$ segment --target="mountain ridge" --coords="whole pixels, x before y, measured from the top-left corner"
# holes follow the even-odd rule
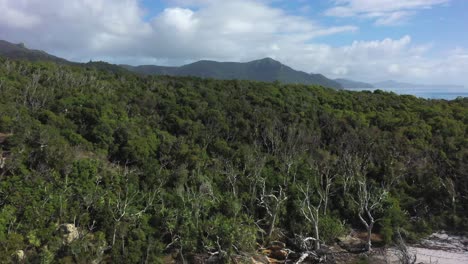
[[[350,88],[375,88],[372,84],[364,82],[356,81],[348,79],[342,78],[338,78],[333,80],[341,84],[345,89]]]
[[[341,84],[328,78],[321,74],[310,74],[302,71],[298,71],[280,62],[268,57],[247,62],[221,62],[209,60],[202,60],[176,67],[152,65],[141,65],[137,66],[125,65],[120,65],[128,70],[142,74],[149,75],[193,76],[197,77],[219,79],[237,79],[270,82],[279,81],[284,83],[293,84],[319,85],[337,89],[344,89]]]
[[[404,88],[408,89],[415,88],[450,88],[455,89],[464,88],[464,85],[444,84],[429,85],[425,84],[417,84],[390,80],[373,83],[362,82],[343,78],[331,79],[319,73],[308,73],[296,70],[280,62],[268,57],[247,62],[222,62],[210,60],[202,60],[180,66],[172,66],[142,65],[134,66],[122,64],[113,64],[101,61],[91,61],[87,63],[74,62],[50,54],[45,51],[27,48],[24,43],[12,43],[5,40],[0,40],[0,56],[16,60],[41,61],[51,61],[60,64],[75,65],[79,66],[92,67],[102,70],[110,71],[115,73],[125,71],[130,71],[146,75],[196,76],[195,77],[219,79],[237,79],[270,82],[278,81],[288,84],[295,84],[318,85],[338,89],[367,88]]]
[[[75,62],[64,59],[50,54],[44,51],[40,50],[30,49],[26,47],[24,43],[15,44],[4,40],[0,40],[0,56],[10,59],[15,60],[25,60],[33,62],[40,61],[46,61],[64,65],[72,65],[77,66],[90,67],[101,70],[108,71],[116,73],[123,72],[127,72],[128,70],[118,65],[113,64],[102,61],[92,61],[85,63]]]
[[[269,57],[257,60],[246,62],[222,62],[207,60],[202,60],[177,67],[150,65],[133,66],[121,64],[121,65],[107,63],[102,61],[84,63],[74,62],[52,55],[40,50],[28,49],[23,43],[15,44],[4,40],[0,40],[0,55],[10,59],[20,59],[32,61],[51,61],[61,64],[65,64],[92,67],[113,72],[130,71],[146,75],[196,76],[195,77],[219,79],[234,79],[258,81],[269,82],[279,81],[286,84],[294,84],[319,85],[336,89],[344,89],[341,84],[328,78],[321,74],[310,74],[302,71],[298,71]]]
[[[46,52],[41,50],[29,49],[22,43],[15,44],[4,40],[0,40],[0,55],[4,56],[11,59],[25,59],[31,61],[52,61],[57,63],[66,64],[72,64],[74,63],[65,59],[49,54]]]

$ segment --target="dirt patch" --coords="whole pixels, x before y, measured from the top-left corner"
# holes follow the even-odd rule
[[[371,242],[374,243],[381,243],[385,240],[383,240],[383,236],[381,234],[373,233],[371,235]],[[356,237],[364,241],[368,240],[367,239],[367,232],[356,232],[354,235],[354,237]]]

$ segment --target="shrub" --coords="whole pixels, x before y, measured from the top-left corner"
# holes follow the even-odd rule
[[[337,218],[332,216],[326,215],[328,216],[323,216],[320,220],[319,225],[319,229],[321,233],[321,238],[324,242],[328,244],[333,242],[338,237],[344,234],[345,234],[346,230],[344,223]]]

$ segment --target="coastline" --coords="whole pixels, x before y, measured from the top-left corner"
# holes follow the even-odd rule
[[[419,88],[421,89],[413,88],[345,88],[346,91],[370,91],[372,92],[376,90],[382,90],[388,92],[393,92],[400,95],[412,95],[420,98],[429,99],[436,99],[453,100],[459,97],[468,97],[468,89],[466,88],[454,90],[446,89],[440,87],[439,89]]]

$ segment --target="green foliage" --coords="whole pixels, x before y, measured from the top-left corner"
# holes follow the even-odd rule
[[[342,221],[338,218],[328,215],[326,215],[320,219],[319,225],[319,229],[321,233],[321,238],[324,242],[328,244],[332,244],[336,239],[336,238],[341,236],[345,234],[347,231],[347,229]]]
[[[0,259],[0,263],[12,263],[8,261],[9,256],[11,258],[16,251],[25,247],[24,238],[21,234],[15,233],[11,233],[4,239],[0,240],[0,256],[6,257],[2,259]]]
[[[36,235],[34,230],[30,232],[27,236],[28,241],[30,245],[32,245],[36,247],[39,247],[41,244],[41,242]]]
[[[14,207],[10,205],[7,205],[2,208],[0,212],[0,241],[2,241],[6,240],[8,233],[7,234],[8,228],[13,221],[14,223],[16,216],[15,218],[16,211]]]
[[[215,248],[220,247],[219,250],[223,250],[229,253],[239,250],[248,252],[255,249],[256,237],[256,229],[254,225],[253,220],[243,216],[238,218],[227,217],[223,215],[218,214],[207,222],[207,228],[205,231],[208,236],[208,240],[204,243],[210,244]]]
[[[354,263],[357,264],[369,264],[370,262],[368,256],[362,255],[358,257],[360,258]]]
[[[444,100],[426,100],[379,91],[373,93],[338,91],[313,86],[241,81],[219,81],[195,78],[138,76],[124,71],[113,71],[109,65],[99,63],[85,67],[15,61],[0,58],[0,154],[6,160],[0,171],[0,256],[10,256],[18,250],[25,250],[28,261],[62,263],[100,261],[104,263],[155,263],[161,255],[176,252],[183,254],[222,250],[229,254],[255,250],[256,242],[264,243],[280,234],[303,235],[312,233],[311,224],[303,217],[304,187],[310,186],[310,205],[319,205],[319,231],[321,239],[328,243],[345,232],[346,226],[361,227],[354,205],[348,194],[357,190],[356,179],[365,179],[370,187],[385,188],[390,194],[376,214],[376,229],[389,243],[397,227],[409,238],[417,238],[439,228],[467,230],[468,154],[468,99]],[[67,242],[59,229],[64,224],[75,226],[79,237]],[[328,192],[327,209],[321,201]]]
[[[405,213],[401,210],[398,199],[391,197],[386,200],[387,205],[387,209],[385,212],[385,214],[379,223],[381,227],[380,233],[382,234],[385,243],[392,243],[396,230],[401,227],[405,227],[408,225],[407,220]]]

